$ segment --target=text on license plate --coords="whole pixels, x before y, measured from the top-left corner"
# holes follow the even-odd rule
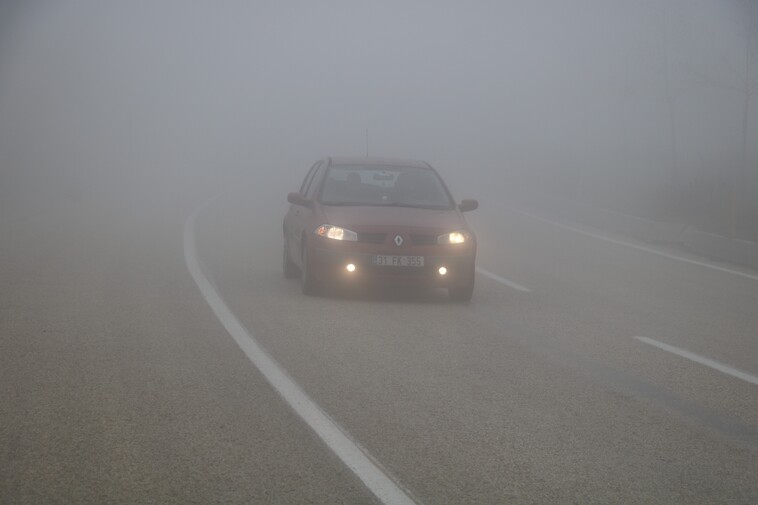
[[[407,256],[385,255],[374,255],[372,258],[372,264],[379,266],[392,266],[415,267],[424,267],[424,256]]]

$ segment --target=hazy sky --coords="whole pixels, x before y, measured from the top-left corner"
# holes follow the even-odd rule
[[[14,183],[41,173],[44,181],[116,180],[182,176],[217,182],[237,173],[286,174],[277,180],[298,182],[312,161],[326,155],[363,154],[368,127],[371,154],[426,159],[456,180],[493,179],[495,172],[571,171],[595,174],[625,170],[652,179],[669,165],[671,133],[668,97],[673,96],[677,155],[684,172],[694,174],[738,161],[743,103],[738,89],[744,81],[746,37],[757,38],[746,26],[747,1],[703,0],[409,2],[405,1],[284,2],[62,1],[5,4],[0,29],[0,154],[3,182]],[[757,123],[756,104],[752,104],[750,121]]]

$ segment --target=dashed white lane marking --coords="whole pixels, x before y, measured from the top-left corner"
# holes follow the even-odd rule
[[[758,377],[743,371],[731,367],[716,361],[696,354],[686,350],[645,337],[636,336],[634,338],[640,341],[667,351],[677,355],[712,368],[721,372],[740,379],[750,383],[758,385]]]
[[[476,267],[476,271],[482,275],[505,285],[515,290],[525,292],[530,292],[529,289],[514,282],[497,275],[479,267]]]
[[[212,201],[209,201],[195,210],[186,220],[184,228],[184,253],[187,266],[196,284],[206,301],[225,328],[250,360],[290,406],[340,459],[368,488],[385,505],[413,505],[417,503],[388,473],[380,467],[379,463],[313,401],[306,394],[278,363],[270,356],[240,322],[222,299],[212,282],[204,273],[197,259],[194,226],[197,215]]]
[[[553,221],[512,207],[508,207],[513,211],[520,214],[552,225],[566,230],[582,234],[596,239],[601,240],[618,245],[658,255],[667,258],[680,261],[723,272],[758,281],[758,276],[725,267],[683,257],[662,251],[624,241],[615,239]]]

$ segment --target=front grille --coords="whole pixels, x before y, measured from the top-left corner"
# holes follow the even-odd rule
[[[358,241],[365,243],[383,243],[385,239],[386,235],[385,233],[358,233]]]
[[[417,234],[412,234],[411,239],[414,245],[426,245],[437,244],[437,235]]]
[[[371,265],[371,271],[376,274],[403,277],[413,277],[428,276],[431,271],[428,267],[412,267],[390,266],[379,266]]]

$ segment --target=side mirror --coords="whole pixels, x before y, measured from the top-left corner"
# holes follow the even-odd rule
[[[302,193],[296,192],[292,192],[288,194],[287,199],[289,203],[296,205],[307,207],[312,207],[312,201],[304,196]]]
[[[463,199],[458,207],[461,212],[466,212],[476,210],[478,207],[478,201],[474,199]]]

